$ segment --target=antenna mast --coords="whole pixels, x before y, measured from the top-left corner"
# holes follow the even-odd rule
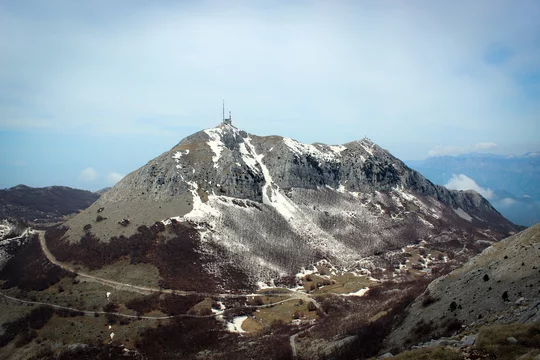
[[[222,123],[225,124],[232,125],[232,118],[230,110],[229,112],[229,118],[225,118],[225,114],[224,99],[223,101],[223,118]]]

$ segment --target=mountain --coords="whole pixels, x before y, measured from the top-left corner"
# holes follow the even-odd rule
[[[435,247],[471,255],[519,229],[501,215],[480,195],[472,191],[450,191],[429,181],[368,139],[335,146],[320,144],[307,145],[291,139],[278,136],[261,137],[249,134],[229,124],[222,124],[214,128],[198,132],[184,139],[173,148],[127,176],[87,209],[68,221],[62,241],[56,239],[53,246],[67,253],[59,256],[66,261],[75,261],[68,253],[70,248],[61,244],[70,244],[74,254],[83,251],[77,248],[85,237],[104,246],[113,242],[129,243],[128,238],[140,236],[155,224],[175,225],[177,232],[187,233],[197,257],[205,261],[201,272],[212,278],[212,283],[222,287],[235,283],[230,276],[243,274],[241,286],[249,288],[260,282],[267,282],[293,275],[322,259],[341,266],[374,267],[360,259],[394,250],[425,240]],[[154,257],[143,261],[155,264],[163,261]]]
[[[0,311],[0,358],[98,358],[104,354],[145,359],[285,359],[298,358],[321,359],[338,356],[345,346],[353,346],[357,358],[376,356],[399,314],[436,278],[453,270],[482,250],[520,229],[497,212],[484,197],[473,191],[452,191],[434,184],[367,138],[342,145],[306,144],[280,136],[257,137],[226,123],[188,136],[171,149],[125,177],[90,206],[60,225],[49,228],[46,232],[26,231],[6,252],[6,260],[0,271],[1,295],[6,303]]]
[[[64,216],[75,213],[80,210],[85,209],[98,199],[100,195],[88,191],[59,186],[53,186],[41,188],[34,188],[23,185],[18,185],[8,189],[0,190],[0,219],[12,219],[33,222],[49,222],[47,223],[62,221]]]
[[[485,327],[489,325],[493,329],[495,324],[514,324],[495,327],[500,332],[505,328],[509,329],[518,340],[521,327],[527,328],[527,324],[540,324],[540,294],[539,290],[540,276],[539,260],[540,256],[540,223],[491,246],[460,268],[432,282],[424,293],[407,308],[405,319],[387,340],[387,348],[401,349],[416,345],[421,341],[426,342],[424,346],[447,345],[452,342],[426,341],[452,335],[458,330],[472,335],[486,333]],[[530,358],[540,353],[540,345],[538,341],[528,344],[521,338],[522,345],[531,346],[538,350]],[[506,335],[499,346],[507,352],[511,351]],[[475,345],[481,350],[494,351],[481,344],[487,340],[479,337],[480,341]],[[504,353],[499,353],[497,358],[518,358],[519,354],[503,357]],[[462,335],[453,338],[461,339]]]
[[[472,153],[455,156],[445,156],[431,157],[421,161],[405,161],[409,166],[419,171],[434,183],[443,185],[448,183],[454,174],[463,174],[475,181],[480,187],[492,190],[493,194],[489,200],[503,215],[515,223],[530,226],[540,222],[540,190],[537,185],[540,181],[540,156],[536,153],[528,153],[521,155],[505,155]]]

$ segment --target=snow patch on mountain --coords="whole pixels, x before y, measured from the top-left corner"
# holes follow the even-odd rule
[[[373,150],[374,144],[370,141],[366,139],[365,139],[358,141],[358,144],[368,153],[372,156],[374,156]]]
[[[472,222],[472,217],[462,209],[460,208],[452,210],[460,217],[470,222]]]
[[[212,158],[214,164],[214,168],[218,168],[218,162],[221,158],[221,154],[225,146],[221,139],[222,129],[218,127],[204,130],[204,131],[210,138],[207,143],[210,147],[214,153],[214,155]]]
[[[315,146],[316,145],[305,144],[289,138],[283,138],[283,141],[288,148],[296,155],[302,157],[308,155],[312,156],[320,162],[334,162],[338,161],[337,156],[341,153],[340,149],[345,147],[335,147],[333,148],[327,147],[332,150],[332,152],[322,151]]]
[[[207,202],[203,202],[200,197],[198,193],[199,185],[193,181],[189,181],[185,183],[187,183],[190,187],[190,191],[193,197],[193,209],[188,213],[184,217],[184,219],[193,221],[194,222],[207,222],[211,224],[215,224],[216,219],[220,217],[220,213],[211,205],[211,201],[217,196],[211,195],[208,196],[209,200]]]
[[[173,159],[174,159],[177,165],[176,166],[177,169],[182,169],[182,165],[180,163],[180,158],[181,160],[182,156],[187,155],[189,154],[189,150],[185,150],[183,151],[178,151],[173,155]]]
[[[365,287],[355,292],[344,294],[342,295],[345,296],[354,296],[361,297],[363,296],[369,291],[369,287]]]
[[[241,142],[239,146],[241,155],[244,162],[247,165],[256,173],[260,173],[259,169],[257,167],[258,162],[257,161],[254,157],[252,153],[247,149],[246,144],[245,142]]]
[[[243,330],[242,327],[243,322],[249,318],[246,316],[238,316],[233,319],[232,322],[228,322],[227,325],[227,329],[229,332],[238,333],[243,333],[247,332]]]
[[[262,160],[263,160],[264,155],[256,153],[254,146],[251,143],[251,138],[246,138],[245,142],[250,149],[255,160],[262,169],[265,182],[262,189],[263,191],[263,203],[272,206],[287,219],[293,218],[297,211],[296,207],[293,202],[292,202],[281,193],[279,188],[272,180],[269,169],[265,165]]]
[[[341,145],[329,145],[328,148],[332,151],[337,154],[342,154],[340,153],[344,151],[348,149],[345,146]]]
[[[0,222],[0,241],[14,229],[14,226],[6,220],[2,220],[2,222]]]

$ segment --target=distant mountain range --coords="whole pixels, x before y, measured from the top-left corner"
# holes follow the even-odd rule
[[[436,184],[445,185],[449,183],[453,176],[462,174],[471,179],[480,187],[485,190],[484,194],[496,209],[513,222],[523,225],[530,226],[540,222],[540,152],[531,152],[521,155],[505,155],[472,153],[456,156],[447,156],[431,157],[425,160],[417,161],[406,161],[407,165],[419,171],[430,180]],[[471,188],[464,185],[463,189]]]
[[[62,221],[64,216],[75,213],[80,210],[85,209],[98,199],[100,195],[89,191],[60,186],[53,186],[41,188],[34,188],[23,185],[18,185],[8,189],[0,190],[0,219],[6,219],[21,220],[29,222],[42,223],[48,223]]]

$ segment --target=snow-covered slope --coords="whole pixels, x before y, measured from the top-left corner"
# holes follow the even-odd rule
[[[279,136],[261,137],[249,134],[230,125],[224,125],[198,132],[186,138],[173,148],[127,176],[88,209],[67,222],[69,241],[76,242],[84,235],[83,226],[91,224],[91,232],[104,243],[112,237],[135,234],[138,226],[175,218],[196,227],[200,235],[200,252],[211,254],[219,247],[219,260],[207,265],[207,270],[219,277],[224,263],[233,264],[246,273],[253,282],[266,281],[279,275],[294,274],[315,261],[323,258],[344,266],[355,266],[363,257],[402,247],[422,240],[461,247],[468,244],[471,251],[477,251],[515,231],[516,227],[504,218],[483,198],[475,192],[450,191],[432,183],[368,139],[335,146],[320,144],[310,145]],[[124,219],[129,219],[131,226],[118,225]],[[97,220],[98,212],[106,221]]]

